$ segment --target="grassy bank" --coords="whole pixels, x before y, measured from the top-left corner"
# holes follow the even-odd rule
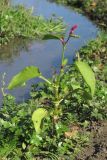
[[[51,0],[49,1],[54,1],[58,3],[62,3],[69,6],[79,9],[86,14],[93,20],[97,22],[97,24],[106,29],[107,25],[107,15],[106,17],[107,13],[107,0],[85,0],[87,1],[83,0]]]
[[[25,7],[21,6],[12,7],[12,6],[2,4],[1,6],[2,6],[0,10],[0,29],[1,27],[0,34],[0,45],[7,44],[10,40],[16,38],[14,37],[28,38],[35,39],[42,38],[42,36],[48,33],[57,32],[55,33],[60,33],[64,31],[64,25],[61,19],[55,18],[56,17],[49,19],[44,19],[43,17],[37,16],[33,16],[32,14],[33,10],[31,9],[26,9]]]

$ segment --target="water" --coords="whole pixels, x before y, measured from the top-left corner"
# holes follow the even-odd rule
[[[7,85],[8,84],[13,75],[17,73],[25,67],[29,65],[34,65],[40,68],[40,70],[46,77],[50,77],[51,76],[52,66],[58,68],[58,65],[60,61],[61,55],[61,47],[59,42],[55,40],[43,41],[29,41],[19,40],[17,39],[12,42],[6,47],[0,49],[0,88],[1,86],[2,75],[5,71],[6,75],[5,81]],[[87,43],[87,41],[96,37],[98,30],[98,29],[95,24],[94,24],[86,17],[76,12],[70,8],[50,2],[46,0],[11,0],[12,5],[21,4],[25,5],[28,8],[33,6],[34,10],[34,15],[42,15],[47,18],[51,17],[51,15],[55,13],[57,17],[58,16],[63,17],[64,21],[67,23],[68,27],[69,28],[75,24],[78,24],[78,28],[75,33],[79,35],[80,35],[81,39],[72,39],[69,44],[66,53],[66,57],[69,58],[69,63],[72,63],[72,60],[75,55],[75,53],[79,48]],[[22,101],[26,98],[29,97],[29,93],[31,84],[38,81],[34,79],[30,81],[29,82],[26,88],[19,88],[12,91],[8,91],[8,92],[17,97],[17,101]],[[2,95],[0,92],[0,100],[2,99]]]

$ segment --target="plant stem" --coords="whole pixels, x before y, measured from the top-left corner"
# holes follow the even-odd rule
[[[41,75],[41,76],[38,77],[40,78],[46,82],[51,85],[52,84],[48,79]]]
[[[77,56],[78,61],[82,60],[81,59],[78,51]]]
[[[61,67],[62,69],[64,58],[64,54],[66,47],[67,46],[63,45],[62,54]]]
[[[1,91],[4,98],[6,95],[5,91],[4,93],[4,88],[1,88]]]
[[[58,110],[59,106],[59,102],[58,104],[59,98],[59,87],[61,74],[62,74],[64,70],[63,69],[64,65],[63,67],[64,63],[63,65],[64,59],[64,55],[66,47],[66,44],[64,44],[62,50],[61,64],[60,71],[57,82],[54,88],[55,100],[55,110]],[[56,104],[56,102],[57,102],[57,103]]]
[[[67,44],[70,39],[70,35],[69,35],[65,43],[65,46]]]
[[[70,36],[68,36],[68,37],[64,44],[63,44],[62,57],[62,61],[61,66],[63,66],[64,57],[66,46],[70,38]]]

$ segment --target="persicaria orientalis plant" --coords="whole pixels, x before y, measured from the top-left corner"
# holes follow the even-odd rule
[[[60,41],[62,45],[62,54],[60,70],[58,74],[56,74],[54,80],[52,77],[51,80],[44,77],[37,67],[33,66],[28,66],[26,67],[20,72],[14,76],[8,86],[8,89],[12,89],[16,87],[21,86],[29,80],[33,78],[34,78],[38,77],[46,82],[51,90],[51,91],[53,95],[52,104],[53,104],[51,109],[48,111],[45,106],[45,105],[36,109],[33,113],[32,116],[32,120],[34,124],[35,129],[37,134],[40,134],[41,132],[41,123],[43,119],[47,116],[49,116],[51,117],[54,128],[55,128],[57,122],[63,113],[61,103],[65,100],[67,99],[67,95],[73,93],[69,93],[69,90],[63,90],[63,94],[60,92],[62,92],[60,88],[63,77],[63,75],[66,75],[67,70],[65,69],[67,64],[68,60],[69,59],[65,58],[65,53],[66,47],[68,43],[71,38],[78,38],[79,36],[74,34],[74,32],[77,28],[79,26],[75,25],[72,27],[71,28],[67,38],[66,39],[62,36],[51,34],[46,35],[42,38],[45,40],[51,39],[55,39]],[[80,60],[81,59],[77,59],[74,64],[82,76],[84,81],[87,85],[89,89],[89,91],[92,97],[93,97],[95,90],[95,76],[92,70],[89,65],[85,62]],[[66,89],[66,85],[65,83],[65,87]]]

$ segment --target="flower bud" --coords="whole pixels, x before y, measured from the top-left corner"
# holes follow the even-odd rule
[[[69,35],[73,34],[73,33],[77,28],[79,26],[75,25],[70,29]]]

